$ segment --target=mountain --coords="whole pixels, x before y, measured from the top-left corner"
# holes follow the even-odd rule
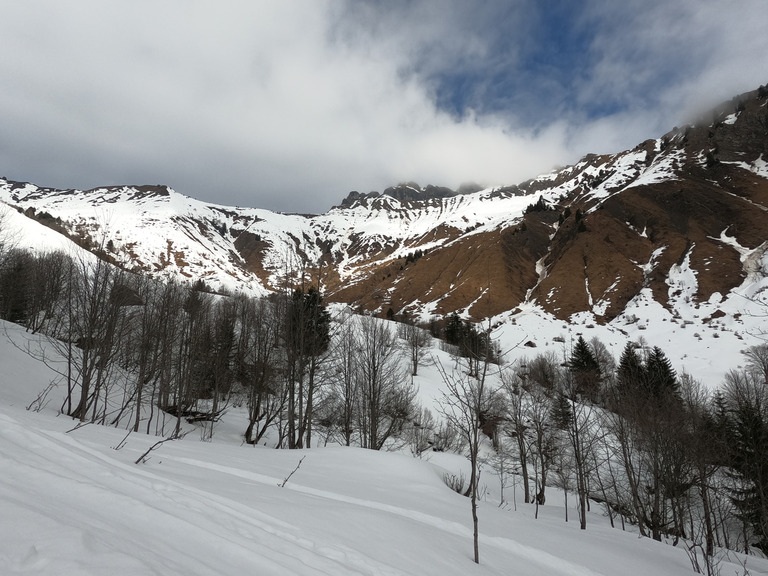
[[[598,324],[612,321],[647,290],[653,300],[672,312],[679,304],[715,303],[763,277],[768,229],[768,89],[761,88],[720,105],[695,125],[678,128],[625,152],[609,155],[588,155],[579,162],[518,185],[480,190],[471,186],[458,191],[406,182],[379,193],[352,193],[324,215],[300,215],[215,205],[194,200],[163,186],[113,186],[84,191],[40,188],[31,184],[0,180],[0,199],[28,217],[129,270],[156,275],[201,279],[214,289],[227,288],[262,294],[302,281],[323,284],[327,299],[369,311],[418,314],[424,319],[457,311],[477,320],[533,304],[563,321],[578,313],[590,313]]]

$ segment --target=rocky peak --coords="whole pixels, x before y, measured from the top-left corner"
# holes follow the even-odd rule
[[[341,201],[340,208],[350,208],[357,202],[365,202],[368,200],[388,196],[402,202],[414,202],[447,198],[475,193],[483,189],[481,185],[474,183],[464,183],[456,190],[447,187],[431,185],[423,187],[414,182],[404,182],[387,188],[381,193],[374,191],[365,194],[357,191],[351,191],[345,199]]]

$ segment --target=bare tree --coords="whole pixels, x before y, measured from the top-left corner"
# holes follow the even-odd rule
[[[92,261],[83,257],[73,261],[70,275],[68,328],[69,338],[66,344],[69,363],[78,376],[80,392],[78,400],[68,413],[74,418],[86,421],[91,410],[91,421],[96,421],[99,410],[106,417],[106,403],[109,381],[122,332],[125,327],[123,308],[127,303],[127,292],[121,289],[125,283],[125,273],[102,260]],[[72,386],[66,402],[70,407]],[[99,406],[99,397],[104,394],[103,405]],[[73,343],[77,351],[72,350]]]
[[[358,376],[358,328],[355,320],[351,315],[342,319],[340,327],[337,331],[328,373],[330,387],[324,399],[321,409],[321,419],[328,428],[331,434],[337,433],[343,445],[350,446],[357,429],[356,424],[359,418],[357,411],[360,401],[360,380]]]
[[[565,430],[573,457],[574,473],[578,503],[580,529],[586,529],[589,492],[590,452],[594,449],[596,442],[594,431],[594,420],[595,410],[593,404],[586,398],[580,396],[581,382],[572,376],[569,371],[562,380],[558,407],[567,409],[558,413],[558,418],[561,429]],[[587,391],[589,395],[593,394],[594,389],[590,386]]]
[[[211,367],[208,354],[211,348],[212,334],[211,316],[212,302],[210,295],[195,289],[188,289],[182,307],[183,312],[180,319],[179,345],[174,349],[173,371],[169,384],[171,384],[169,403],[162,407],[176,417],[174,435],[182,434],[182,418],[194,420],[197,416],[196,405],[197,401],[203,394],[203,389],[209,380]]]
[[[528,464],[529,449],[528,432],[528,421],[526,411],[526,398],[528,386],[526,382],[527,374],[527,364],[523,359],[517,371],[502,371],[501,376],[507,396],[507,433],[514,439],[520,464],[520,473],[523,482],[524,496],[524,503],[532,502]]]
[[[211,370],[209,388],[206,392],[206,396],[210,396],[210,417],[203,420],[205,427],[210,426],[206,432],[208,439],[212,438],[215,424],[227,407],[230,396],[234,374],[235,345],[236,303],[230,297],[216,301],[212,314],[212,344],[209,351],[210,365]]]
[[[534,473],[536,487],[535,500],[538,514],[538,506],[546,503],[546,490],[548,475],[558,448],[556,436],[554,432],[555,428],[551,420],[551,399],[542,387],[532,384],[529,393],[529,401],[527,405],[527,413],[530,424],[531,440],[531,454],[533,455]]]
[[[55,334],[56,326],[50,324],[55,322],[62,317],[60,307],[65,293],[69,266],[69,257],[61,251],[54,251],[36,256],[34,265],[28,275],[28,293],[29,315],[27,327],[34,333],[42,330],[50,334]]]
[[[145,312],[156,317],[153,321],[142,326],[140,343],[142,341],[150,361],[149,369],[145,368],[145,373],[149,378],[143,386],[151,385],[151,390],[147,390],[149,396],[146,434],[151,433],[153,420],[155,424],[155,433],[165,435],[165,425],[166,409],[172,405],[172,397],[177,387],[178,366],[177,353],[182,346],[184,312],[183,308],[186,296],[186,289],[178,283],[168,282],[160,285],[159,292],[155,294],[155,305],[157,312]],[[157,354],[157,366],[156,373],[152,374],[151,364],[155,361],[153,354]]]
[[[467,442],[471,469],[470,484],[470,496],[473,527],[474,562],[479,563],[479,531],[477,510],[478,506],[479,458],[483,421],[498,405],[498,388],[487,384],[490,355],[486,354],[482,362],[482,369],[477,370],[479,358],[475,358],[468,366],[468,373],[454,371],[449,374],[441,365],[437,365],[446,388],[440,403],[440,414],[462,434]],[[486,339],[490,338],[490,329],[486,334]]]
[[[418,368],[424,361],[426,351],[431,341],[431,336],[427,331],[421,328],[411,321],[399,324],[398,330],[400,338],[404,340],[407,348],[409,352],[411,368],[412,368],[411,375],[416,376],[418,372]]]
[[[686,452],[694,471],[692,482],[698,491],[700,507],[699,522],[691,521],[691,532],[688,536],[692,543],[702,549],[707,575],[715,573],[714,561],[717,519],[713,510],[713,480],[720,469],[721,463],[725,461],[726,450],[725,441],[713,417],[712,401],[706,389],[687,374],[683,374],[680,379],[681,383],[681,394],[688,425],[683,428]]]
[[[246,443],[257,444],[273,422],[277,419],[283,408],[279,387],[278,368],[279,319],[274,306],[264,299],[255,299],[241,296],[237,298],[239,325],[239,338],[237,352],[238,377],[245,389],[248,412],[248,424],[244,435]]]
[[[412,416],[416,391],[405,374],[401,352],[396,335],[387,322],[368,316],[363,316],[358,318],[357,337],[357,364],[356,377],[358,381],[360,396],[357,412],[362,447],[380,450],[388,439],[401,430],[405,422]]]

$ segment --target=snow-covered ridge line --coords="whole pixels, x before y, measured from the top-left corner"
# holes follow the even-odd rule
[[[446,238],[428,239],[436,230],[454,230],[454,236],[484,228],[503,226],[520,218],[531,201],[530,196],[500,194],[494,189],[444,198],[433,198],[422,201],[402,201],[390,196],[356,201],[348,208],[336,207],[323,214],[309,217],[254,208],[232,207],[203,202],[183,195],[167,187],[128,186],[99,188],[87,191],[46,189],[0,179],[0,200],[45,223],[46,218],[58,219],[71,236],[88,234],[96,245],[109,246],[115,259],[127,267],[154,274],[200,278],[218,287],[263,292],[276,285],[282,272],[298,259],[313,264],[330,255],[341,270],[350,274],[376,252],[387,251],[390,259],[401,258],[418,247],[432,249],[444,244]],[[270,275],[259,277],[249,270],[237,243],[239,235],[246,233],[260,243],[260,266]],[[539,193],[554,203],[561,190]]]

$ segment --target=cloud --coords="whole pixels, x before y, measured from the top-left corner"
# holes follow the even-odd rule
[[[768,4],[758,0],[744,0],[737,3],[725,3],[714,0],[682,0],[672,3],[662,1],[617,3],[606,0],[591,0],[584,16],[584,24],[598,31],[590,45],[592,64],[575,86],[577,108],[599,106],[614,111],[592,119],[574,120],[573,126],[584,125],[585,140],[595,140],[594,134],[603,133],[607,145],[627,147],[633,144],[626,138],[634,136],[636,143],[645,138],[656,137],[673,126],[696,121],[709,108],[742,92],[751,90],[768,81],[768,60],[757,55],[768,53],[768,38],[761,30],[768,17]]]
[[[759,1],[743,1],[741,13],[709,0],[668,3],[631,3],[623,11],[607,0],[589,0],[582,14],[563,7],[553,16],[534,1],[468,3],[450,0],[336,2],[325,0],[205,3],[184,1],[107,3],[96,0],[31,0],[4,8],[4,31],[0,38],[0,174],[44,185],[87,188],[116,183],[165,183],[186,194],[214,202],[302,212],[325,210],[352,190],[379,190],[405,179],[455,187],[464,181],[513,184],[590,151],[613,152],[665,131],[702,106],[757,86],[765,72],[766,42],[758,29],[767,14]]]

